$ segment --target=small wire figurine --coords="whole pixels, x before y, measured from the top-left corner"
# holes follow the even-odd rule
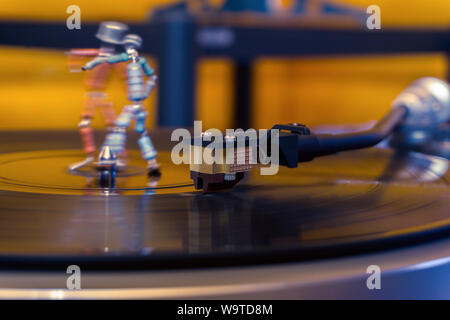
[[[88,62],[81,70],[90,70],[106,63],[113,64],[127,62],[127,88],[128,98],[132,103],[124,107],[122,111],[115,121],[114,126],[107,135],[104,145],[110,148],[113,153],[119,157],[125,153],[126,138],[126,130],[130,126],[132,121],[135,120],[135,131],[141,135],[138,142],[143,157],[147,162],[148,172],[149,176],[160,176],[160,167],[156,159],[157,153],[147,132],[146,127],[146,121],[148,114],[144,109],[143,102],[149,96],[156,84],[157,77],[152,69],[144,57],[140,57],[138,51],[142,44],[142,38],[134,34],[129,34],[124,37],[122,42],[126,51],[117,55],[99,56]],[[146,82],[144,79],[144,74],[149,78]]]
[[[96,150],[94,139],[94,134],[91,126],[91,122],[97,110],[100,108],[106,127],[113,128],[116,115],[112,102],[108,101],[107,95],[104,91],[110,74],[113,68],[122,76],[126,78],[126,69],[124,64],[118,64],[113,67],[107,63],[103,63],[87,74],[85,84],[87,91],[81,116],[81,120],[78,125],[86,156],[86,160],[70,165],[69,169],[73,171],[90,164],[94,161],[94,157]],[[81,71],[80,67],[84,64],[80,62],[88,57],[106,58],[115,54],[115,46],[122,44],[123,37],[128,29],[127,25],[117,22],[102,22],[97,32],[96,36],[101,42],[100,49],[72,49],[68,52],[69,60],[69,69],[73,72]]]

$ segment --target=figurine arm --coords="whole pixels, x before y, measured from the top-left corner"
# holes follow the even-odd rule
[[[109,64],[113,64],[117,63],[124,62],[128,61],[130,59],[128,54],[124,52],[125,53],[123,53],[116,55],[112,55],[108,57],[107,56],[107,61]]]
[[[70,56],[85,57],[96,57],[99,55],[100,51],[100,49],[88,49],[85,48],[81,49],[70,49],[66,54]]]
[[[97,57],[84,64],[86,65],[82,67],[82,70],[90,70],[96,67],[98,65],[107,62],[107,57]]]
[[[121,62],[125,62],[129,60],[129,57],[127,53],[121,53],[121,54],[109,56],[107,57],[98,57],[88,62],[82,69],[85,70],[90,70],[100,64],[105,63],[113,64]]]
[[[149,77],[155,74],[153,68],[151,68],[146,59],[142,57],[142,58],[139,59],[139,63],[140,63],[146,75]]]

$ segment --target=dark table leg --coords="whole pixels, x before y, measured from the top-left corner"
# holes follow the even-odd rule
[[[195,115],[195,111],[194,104],[195,100],[196,66],[194,31],[194,24],[190,18],[179,13],[175,13],[169,17],[166,17],[162,23],[161,30],[161,45],[158,50],[159,70],[159,91],[158,114],[158,126],[185,127],[192,127]]]
[[[234,114],[234,127],[237,128],[247,129],[251,127],[252,119],[252,92],[253,94],[252,85],[252,61],[238,61],[235,66],[234,85],[235,92],[234,101],[234,105],[235,109]]]

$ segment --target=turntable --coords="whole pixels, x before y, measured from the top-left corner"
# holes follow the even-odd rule
[[[450,230],[448,148],[448,125],[441,120],[447,108],[436,117],[418,101],[399,113],[395,111],[377,126],[390,140],[376,147],[361,150],[361,139],[356,150],[326,156],[322,148],[315,161],[303,162],[295,169],[284,167],[274,176],[263,176],[254,170],[242,181],[217,192],[203,192],[190,178],[189,165],[176,165],[171,161],[169,132],[159,131],[152,133],[159,151],[163,175],[149,178],[137,151],[130,152],[128,167],[117,172],[114,187],[98,186],[98,171],[89,166],[73,172],[68,170],[69,165],[83,156],[79,150],[79,140],[75,132],[47,133],[43,132],[1,133],[0,182],[0,298],[249,298],[253,299],[310,298],[450,298],[448,274],[450,270]],[[77,265],[82,273],[81,290],[66,289],[67,267]],[[381,269],[381,290],[369,290],[367,286],[368,268],[375,265]],[[417,119],[442,122],[428,132],[426,143],[413,133],[424,132],[424,124],[411,123],[411,115]],[[447,106],[432,104],[434,111]],[[399,128],[396,123],[401,120],[404,125]],[[410,94],[402,99],[412,99]]]

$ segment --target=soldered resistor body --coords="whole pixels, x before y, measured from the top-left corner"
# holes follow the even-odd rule
[[[157,152],[153,145],[151,140],[149,136],[147,135],[143,135],[138,141],[141,150],[142,156],[145,160],[152,160],[156,158],[157,154]]]
[[[128,99],[132,101],[141,101],[145,99],[145,97],[143,71],[139,63],[134,62],[127,65],[127,69],[128,81],[127,79],[128,87]]]

